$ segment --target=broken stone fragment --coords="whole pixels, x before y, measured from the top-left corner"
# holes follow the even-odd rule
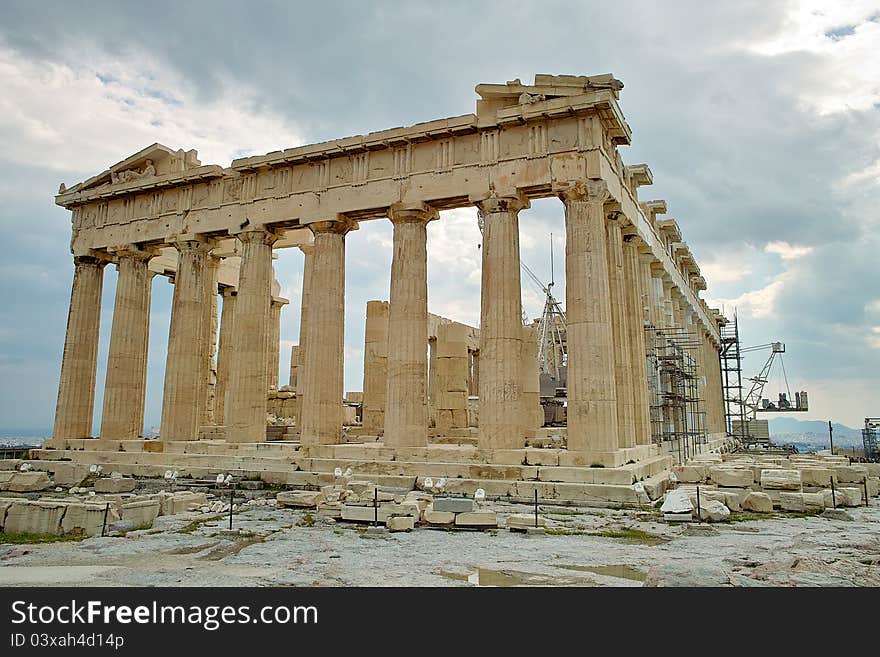
[[[105,493],[124,493],[133,491],[135,487],[135,480],[131,478],[125,478],[119,477],[102,478],[95,480],[94,485],[95,492],[100,494]]]
[[[277,504],[284,507],[307,508],[314,508],[325,499],[323,493],[316,491],[286,491],[280,492],[276,495]]]
[[[768,494],[761,492],[752,492],[746,496],[742,503],[742,507],[744,511],[750,511],[760,513],[771,513],[773,510],[773,502]]]
[[[391,516],[386,521],[386,525],[389,530],[393,532],[406,531],[411,531],[414,527],[415,519],[411,516]]]

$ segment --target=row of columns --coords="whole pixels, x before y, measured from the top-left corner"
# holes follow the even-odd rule
[[[682,308],[669,293],[660,305],[648,302],[658,292],[650,261],[617,212],[607,212],[608,189],[602,180],[585,180],[560,188],[566,220],[566,298],[568,361],[568,446],[573,451],[605,452],[650,442],[644,322],[680,324]],[[253,229],[237,236],[243,245],[238,289],[221,291],[224,297],[214,403],[209,402],[210,361],[197,345],[214,342],[216,303],[216,263],[209,240],[186,240],[176,244],[179,253],[166,370],[161,433],[165,440],[193,440],[210,407],[214,422],[226,424],[228,441],[264,441],[269,377],[279,366],[268,345],[277,338],[279,306],[271,298],[273,232]],[[541,421],[536,370],[531,384],[536,342],[522,324],[518,212],[530,205],[525,197],[493,197],[475,200],[483,221],[480,368],[480,446],[485,449],[517,448]],[[387,333],[375,340],[394,347],[383,354],[387,370],[383,424],[388,446],[423,446],[427,444],[427,225],[438,213],[426,206],[390,209],[394,237]],[[341,219],[310,224],[315,244],[303,248],[305,259],[299,358],[296,374],[297,414],[303,445],[337,443],[342,425],[345,236],[356,224]],[[149,312],[148,252],[119,252],[119,272],[101,437],[135,438],[142,428]],[[102,261],[80,256],[76,264],[54,436],[81,437],[89,435],[94,389]],[[364,425],[378,421],[365,413]]]

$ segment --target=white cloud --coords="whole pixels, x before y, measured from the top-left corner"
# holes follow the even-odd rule
[[[877,74],[880,68],[880,5],[874,0],[838,0],[832,3],[821,0],[804,0],[791,6],[782,30],[766,41],[746,45],[749,50],[767,56],[778,56],[794,53],[809,53],[821,57],[826,77],[821,85],[806,85],[793,91],[804,106],[820,114],[830,114],[854,110],[869,110],[880,101],[880,79]]]
[[[798,259],[813,252],[814,248],[810,246],[802,246],[792,245],[784,241],[773,241],[766,244],[764,251],[767,253],[772,253],[780,255],[784,262]]]
[[[242,154],[260,153],[303,143],[296,129],[284,118],[260,108],[255,91],[239,84],[222,86],[215,98],[208,100],[197,98],[179,76],[144,57],[121,59],[102,54],[90,57],[87,64],[70,62],[59,64],[25,58],[15,51],[0,47],[0,84],[4,91],[0,98],[0,141],[4,143],[3,160],[65,172],[96,173],[157,140],[172,148],[198,148],[201,162],[225,165]],[[67,185],[80,181],[66,180]]]

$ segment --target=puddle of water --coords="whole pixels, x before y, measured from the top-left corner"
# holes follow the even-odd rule
[[[626,565],[608,565],[594,566],[572,565],[560,564],[555,567],[563,569],[594,573],[595,574],[643,582],[646,578],[646,573]]]
[[[444,571],[438,571],[437,574],[447,578],[459,581],[465,581],[476,586],[510,587],[515,586],[597,586],[594,581],[582,578],[561,577],[507,570],[498,570],[479,568],[473,573],[460,573]]]

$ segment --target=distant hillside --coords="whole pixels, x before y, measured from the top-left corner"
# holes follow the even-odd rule
[[[769,428],[772,441],[777,444],[802,444],[828,447],[829,442],[827,422],[819,420],[801,420],[789,417],[779,417],[769,419]],[[861,430],[838,423],[832,423],[834,442],[835,446],[862,446]]]

